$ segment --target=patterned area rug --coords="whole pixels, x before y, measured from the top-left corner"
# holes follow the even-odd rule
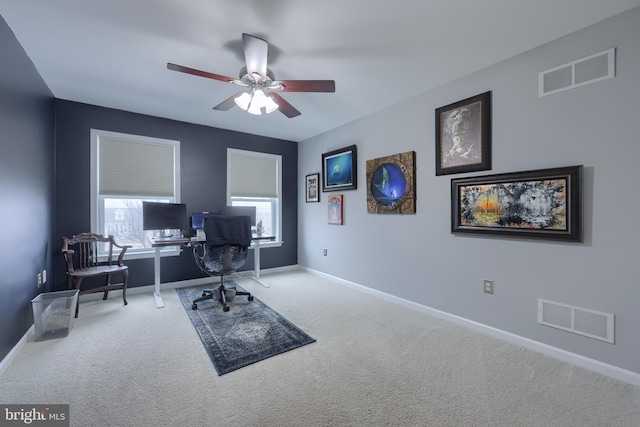
[[[199,301],[197,310],[192,310],[192,300],[201,296],[204,289],[211,289],[211,285],[200,286],[176,289],[182,303],[194,326],[219,376],[268,358],[317,341],[255,297],[250,303],[245,296],[238,296],[229,302],[230,311],[223,313],[221,304],[215,300]],[[224,284],[227,288],[236,287],[238,291],[244,290],[231,281]]]

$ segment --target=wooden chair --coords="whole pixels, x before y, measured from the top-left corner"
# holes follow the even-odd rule
[[[101,235],[92,233],[82,233],[69,238],[62,236],[62,252],[66,261],[67,275],[67,289],[80,289],[83,279],[100,276],[106,276],[106,285],[88,288],[84,290],[80,290],[79,295],[90,293],[104,292],[103,300],[107,299],[109,291],[122,289],[124,305],[127,305],[126,292],[128,281],[128,267],[122,263],[126,251],[131,245],[122,246],[117,244],[112,235],[105,237]],[[108,257],[106,262],[98,262],[98,244],[108,244]],[[122,273],[123,282],[114,284],[111,283],[111,276],[115,273]],[[115,264],[113,261],[113,247],[122,249]],[[77,303],[75,317],[78,317],[79,304]]]

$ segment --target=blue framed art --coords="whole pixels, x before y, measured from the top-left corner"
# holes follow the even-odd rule
[[[347,147],[322,154],[323,192],[348,190],[357,188],[357,150],[355,145]]]
[[[370,213],[416,214],[416,202],[415,151],[410,151],[366,161],[367,197],[367,210]]]

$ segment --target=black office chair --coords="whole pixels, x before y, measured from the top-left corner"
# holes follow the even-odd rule
[[[225,312],[229,311],[228,300],[232,300],[236,295],[243,295],[248,296],[248,300],[252,301],[253,297],[249,292],[237,291],[234,287],[228,288],[224,286],[224,276],[236,271],[243,266],[246,260],[249,246],[251,242],[251,220],[249,216],[216,216],[205,217],[203,227],[206,237],[206,242],[193,245],[193,254],[197,265],[204,273],[210,276],[220,276],[220,283],[216,288],[203,291],[202,296],[192,301],[192,310],[198,309],[198,302],[213,299],[218,300],[222,305]]]

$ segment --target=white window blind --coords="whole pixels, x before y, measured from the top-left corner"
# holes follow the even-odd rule
[[[130,139],[109,136],[99,136],[98,141],[99,195],[123,195],[132,196],[139,195],[165,197],[175,197],[175,159],[178,154],[179,146],[172,141],[154,142],[150,138]]]
[[[274,198],[278,197],[278,167],[280,156],[254,152],[232,149],[228,149],[227,168],[228,197],[259,197]]]

